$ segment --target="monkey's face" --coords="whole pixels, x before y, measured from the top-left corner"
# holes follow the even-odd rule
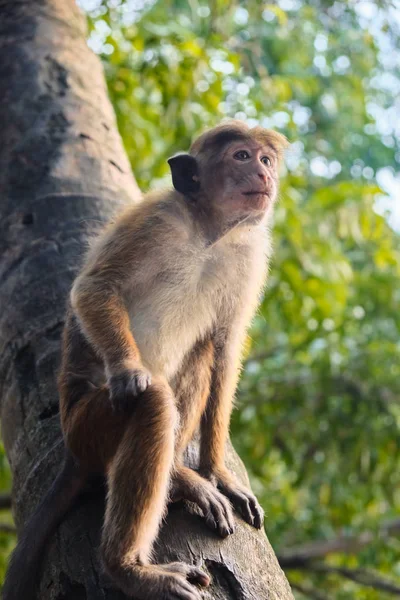
[[[279,133],[259,127],[251,129],[244,123],[233,120],[222,124],[204,133],[193,143],[189,154],[180,154],[169,159],[174,188],[203,209],[203,214],[209,214],[211,219],[224,223],[257,223],[269,214],[277,196],[278,186],[278,167],[283,150],[287,145],[287,139]]]
[[[219,159],[213,168],[209,169],[208,184],[210,188],[209,200],[227,221],[250,217],[260,220],[269,212],[277,196],[278,186],[278,156],[272,147],[253,140],[236,141],[227,145],[221,153]]]

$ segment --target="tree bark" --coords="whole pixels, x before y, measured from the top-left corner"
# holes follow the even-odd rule
[[[50,485],[60,465],[62,454],[56,375],[60,357],[60,336],[63,324],[65,301],[90,233],[122,206],[139,199],[140,195],[117,131],[115,118],[108,99],[100,62],[88,49],[85,42],[85,21],[72,0],[0,0],[0,360],[1,417],[3,440],[13,473],[13,509],[19,530]],[[271,599],[288,600],[294,597],[264,533],[256,531],[239,520],[237,532],[224,542],[209,531],[192,506],[172,506],[157,543],[157,560],[182,560],[201,565],[212,575],[213,585],[204,595],[211,599]],[[44,558],[38,597],[42,600],[124,599],[101,572],[98,557],[99,534],[104,506],[104,492],[93,490],[82,497],[54,535]],[[244,467],[233,450],[228,450],[231,467],[246,481]],[[187,457],[189,464],[197,463],[197,446],[193,443]]]

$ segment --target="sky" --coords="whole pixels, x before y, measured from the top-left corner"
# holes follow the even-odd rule
[[[355,2],[355,7],[360,19],[361,26],[374,35],[380,50],[379,58],[383,68],[382,74],[377,78],[373,78],[372,85],[385,90],[393,96],[393,104],[386,108],[374,106],[369,107],[370,114],[375,118],[378,132],[384,137],[392,138],[400,146],[400,48],[396,46],[390,35],[382,25],[383,19],[387,19],[393,27],[397,27],[400,31],[400,0],[391,0],[384,9],[378,7],[377,2],[363,0]],[[376,210],[382,214],[386,212],[390,223],[396,230],[400,232],[400,171],[398,167],[400,156],[396,165],[389,165],[379,170],[376,175],[377,182],[388,196],[383,196],[377,199]]]

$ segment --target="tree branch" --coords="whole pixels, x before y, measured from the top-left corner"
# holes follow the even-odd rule
[[[11,534],[15,535],[16,534],[16,530],[15,526],[12,525],[7,523],[0,523],[0,533]]]
[[[308,570],[322,573],[339,575],[361,585],[396,595],[400,595],[400,586],[395,584],[394,582],[375,573],[369,570],[359,568],[355,569],[351,569],[343,567],[338,567],[321,564],[315,564],[304,567]]]
[[[298,591],[304,595],[312,600],[330,600],[329,597],[312,587],[307,585],[300,584],[290,581],[290,584],[293,589]]]
[[[279,553],[278,558],[280,565],[284,568],[301,568],[305,565],[314,560],[321,559],[332,553],[356,553],[361,549],[377,539],[385,539],[400,532],[400,519],[396,519],[382,524],[377,531],[366,531],[358,535],[350,536],[340,536],[331,540],[313,542],[289,549],[283,550]]]
[[[11,507],[11,494],[7,493],[3,493],[5,494],[0,494],[0,510],[10,509]]]

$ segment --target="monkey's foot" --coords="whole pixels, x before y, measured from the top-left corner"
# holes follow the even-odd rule
[[[221,491],[230,501],[233,506],[241,515],[246,522],[260,530],[264,521],[264,512],[253,493],[238,482],[232,474],[227,470],[218,470],[208,476],[217,486]]]
[[[148,569],[154,569],[157,579],[154,585],[151,586],[151,592],[148,596],[143,594],[143,600],[153,600],[157,598],[164,600],[202,600],[200,592],[193,584],[201,585],[206,588],[210,583],[210,578],[202,571],[197,567],[183,563],[172,563],[163,565],[150,565]],[[139,587],[138,592],[138,597],[142,599],[142,591]]]
[[[204,587],[208,587],[211,581],[209,576],[200,569],[198,567],[184,563],[177,562],[167,564],[157,565],[157,569],[160,569],[166,572],[171,572],[179,574],[183,576],[190,582],[194,584],[200,585]]]
[[[182,499],[190,501],[197,504],[202,511],[208,527],[218,532],[220,536],[224,538],[233,533],[235,529],[235,522],[232,508],[230,503],[225,496],[218,491],[211,483],[202,477],[196,472],[186,468],[182,468],[175,472],[172,482],[171,495],[172,502]]]
[[[172,563],[168,564],[135,565],[130,568],[118,566],[108,570],[109,574],[117,585],[125,594],[138,600],[202,600],[202,596],[195,585],[206,587],[210,584],[210,578],[205,573],[195,566],[182,563]]]

